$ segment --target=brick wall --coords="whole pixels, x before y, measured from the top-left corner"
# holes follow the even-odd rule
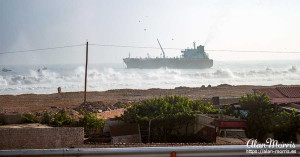
[[[81,127],[57,127],[53,128],[0,128],[0,149],[35,149],[58,148],[63,148],[76,147],[76,145],[83,144],[84,139],[84,129]]]

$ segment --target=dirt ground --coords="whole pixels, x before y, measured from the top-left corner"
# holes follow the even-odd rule
[[[113,105],[117,103],[120,104],[126,103],[127,104],[132,104],[148,98],[162,97],[166,95],[178,95],[188,97],[191,99],[204,98],[211,98],[218,95],[221,99],[228,98],[235,98],[240,97],[249,93],[253,93],[252,89],[257,88],[264,88],[267,86],[238,86],[224,85],[220,85],[215,87],[204,87],[194,88],[182,87],[178,87],[174,89],[150,89],[146,90],[126,89],[121,89],[111,90],[100,92],[87,92],[87,102],[94,102],[98,101],[107,106]],[[53,94],[33,94],[11,95],[0,95],[0,113],[9,114],[30,113],[42,112],[46,110],[54,111],[58,111],[62,109],[73,109],[79,106],[83,103],[84,92],[65,92],[67,93]]]

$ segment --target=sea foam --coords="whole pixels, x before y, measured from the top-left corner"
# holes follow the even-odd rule
[[[167,68],[153,69],[129,69],[118,67],[92,66],[88,68],[88,90],[99,91],[128,88],[137,89],[162,88],[174,88],[179,86],[200,87],[203,85],[213,85],[213,86],[221,84],[244,85],[253,85],[300,84],[300,73],[298,69],[299,64],[291,64],[287,62],[286,64],[279,66],[276,64],[269,64],[261,66],[257,66],[256,64],[242,65],[236,64],[214,65],[214,67],[209,69],[171,69]],[[61,87],[63,92],[72,91],[83,91],[84,83],[85,66],[74,66],[71,67],[59,66],[49,66],[47,70],[42,70],[38,71],[33,68],[28,68],[19,72],[18,71],[18,67],[14,68],[16,72],[6,73],[0,73],[0,94],[42,93],[56,93],[57,87]]]

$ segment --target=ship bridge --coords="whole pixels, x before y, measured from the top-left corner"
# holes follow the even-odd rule
[[[196,48],[195,43],[194,41],[193,45],[194,43],[194,49],[186,49],[180,52],[184,54],[181,55],[185,58],[193,58],[204,59],[208,59],[208,55],[204,50],[204,46],[200,45],[196,47],[198,48]]]

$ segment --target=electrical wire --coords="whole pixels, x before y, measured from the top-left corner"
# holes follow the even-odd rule
[[[28,52],[40,51],[49,50],[56,49],[67,48],[74,47],[83,46],[86,44],[79,44],[77,45],[60,46],[58,47],[44,48],[37,49],[25,50],[14,51],[0,52],[0,55],[3,54],[19,53]]]
[[[261,53],[300,53],[300,52],[296,51],[266,51],[250,50],[223,50],[225,49],[217,50],[212,50],[214,49],[210,50],[208,49],[204,51],[206,51],[219,52],[217,51],[222,52],[244,52]],[[158,47],[146,47],[134,46],[120,45],[104,44],[88,44],[94,46],[108,47],[112,47],[127,48],[134,48],[151,49],[162,49]],[[184,49],[180,48],[162,48],[165,49],[181,50],[185,50]]]
[[[108,45],[104,44],[88,44],[94,46],[109,47],[114,47],[129,48],[135,48],[150,49],[162,49],[158,47],[147,47],[135,46],[121,45],[114,45],[106,44]],[[170,49],[179,50],[183,50],[179,48],[162,48],[165,49]]]
[[[226,50],[222,49],[218,50],[211,50],[207,49],[206,51],[217,52],[238,52],[255,53],[282,53],[280,54],[289,53],[293,53],[295,54],[300,53],[300,52],[296,51],[262,51],[254,50],[256,51],[248,50]],[[10,51],[4,52],[0,52],[0,55],[3,54],[22,53],[25,52],[31,52],[48,50],[57,49],[68,48],[73,47],[77,47],[87,45],[85,44],[79,44],[77,45],[73,45],[54,47],[46,48],[34,49],[28,50]],[[162,49],[159,47],[148,47],[136,46],[122,45],[104,44],[92,44],[94,43],[88,45],[93,46],[110,47],[127,48],[131,48],[148,49]],[[179,48],[162,48],[165,49],[179,50],[183,50],[185,49]]]
[[[247,50],[205,50],[208,51],[213,51],[228,52],[246,52],[261,53],[300,53],[299,51],[261,51],[255,50],[257,51]]]

